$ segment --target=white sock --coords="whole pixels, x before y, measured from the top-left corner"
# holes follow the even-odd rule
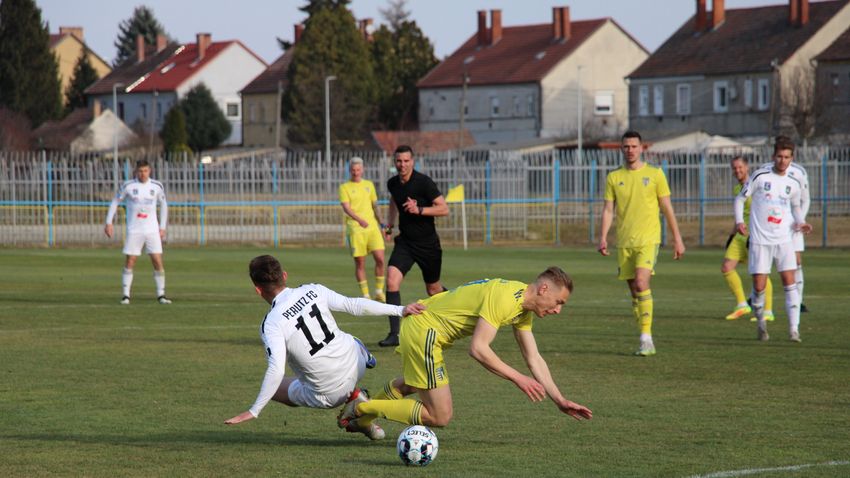
[[[795,272],[795,278],[799,299],[800,303],[802,303],[803,299],[804,278],[802,265],[798,265],[798,267]]]
[[[122,292],[124,297],[130,297],[130,293],[133,280],[133,270],[131,269],[124,268],[122,274]]]
[[[751,295],[752,308],[754,314],[760,322],[764,322],[765,291],[756,291],[754,288]]]
[[[796,283],[788,286],[784,286],[785,294],[785,304],[789,322],[789,328],[792,333],[799,330],[800,315],[799,304],[800,303]]]
[[[164,296],[165,294],[165,274],[164,270],[162,271],[154,271],[153,276],[156,288],[157,293],[157,297]]]
[[[643,342],[652,342],[652,336],[651,334],[647,334],[644,333],[640,334],[640,341]]]

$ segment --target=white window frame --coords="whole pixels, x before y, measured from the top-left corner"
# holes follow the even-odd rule
[[[713,98],[714,112],[719,113],[726,113],[729,109],[729,82],[725,80],[714,82],[713,91]]]
[[[500,102],[499,97],[495,96],[490,96],[490,117],[500,117]]]
[[[611,90],[600,90],[595,93],[594,104],[594,115],[599,116],[611,116],[614,112],[614,92]]]
[[[654,85],[653,90],[653,112],[655,116],[664,116],[664,85]]]
[[[770,105],[770,79],[759,79],[757,84],[758,88],[758,109],[763,111],[768,109]]]
[[[676,111],[677,115],[691,115],[691,95],[692,89],[690,84],[677,84],[676,89]]]
[[[744,103],[745,107],[749,108],[753,108],[753,79],[747,78],[744,82]]]
[[[649,85],[640,85],[638,88],[638,116],[649,116]]]

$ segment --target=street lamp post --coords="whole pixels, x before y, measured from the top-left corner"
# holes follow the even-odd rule
[[[118,122],[116,121],[113,131],[113,161],[115,185],[117,189],[119,183],[118,178]],[[122,83],[114,83],[112,86],[112,109],[116,119],[120,120],[118,115],[117,98],[117,88],[126,86]]]
[[[335,75],[325,76],[325,86],[324,90],[325,94],[325,157],[329,166],[330,164],[330,94],[329,90],[330,82],[337,79]]]

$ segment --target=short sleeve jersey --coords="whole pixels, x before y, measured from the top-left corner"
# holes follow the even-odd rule
[[[122,184],[117,193],[115,199],[118,203],[126,201],[127,230],[131,233],[153,233],[165,228],[166,224],[160,224],[157,218],[157,205],[164,206],[166,201],[164,187],[159,181],[151,179],[143,183],[133,179]],[[106,221],[111,224],[111,217]]]
[[[738,195],[745,198],[752,197],[749,226],[751,244],[766,245],[774,245],[787,243],[792,241],[792,227],[795,221],[792,214],[792,207],[799,207],[802,188],[799,180],[787,174],[779,175],[770,170],[761,169],[752,175]]]
[[[374,184],[370,181],[364,179],[358,182],[349,181],[344,183],[339,186],[339,201],[342,203],[348,203],[355,214],[369,223],[369,226],[377,225],[377,221],[373,209],[373,205],[377,200],[377,196]],[[360,227],[357,222],[346,214],[346,225],[350,228]]]
[[[605,201],[614,201],[616,206],[618,248],[631,248],[660,244],[661,228],[659,215],[660,209],[658,199],[671,194],[665,175],[661,169],[645,163],[640,169],[631,170],[624,166],[608,174],[604,197]]]
[[[444,337],[444,343],[451,344],[454,340],[472,335],[479,319],[482,318],[498,329],[503,326],[510,325],[519,330],[532,330],[533,311],[525,311],[522,307],[523,295],[527,287],[525,283],[500,279],[485,279],[468,283],[451,290],[435,295],[421,302],[428,308],[421,314],[433,320]]]
[[[388,180],[387,187],[392,199],[398,211],[399,217],[399,229],[402,236],[410,242],[429,241],[437,238],[434,217],[407,213],[403,206],[408,197],[416,200],[418,206],[425,207],[432,206],[435,199],[442,195],[430,177],[414,170],[409,180],[402,184],[400,176],[396,175]]]

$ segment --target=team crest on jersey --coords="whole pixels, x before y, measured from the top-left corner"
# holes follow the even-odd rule
[[[149,190],[150,195],[153,196],[155,195],[155,191],[153,190]]]
[[[138,195],[139,192],[137,188],[135,188],[132,190],[132,194],[134,195]]]
[[[771,189],[771,183],[769,182],[765,182],[764,187],[764,191],[770,191]]]
[[[786,186],[785,192],[787,193],[785,194],[790,194],[791,192],[791,188],[792,190],[791,186]]]
[[[650,181],[648,177],[643,177],[642,180],[642,182],[645,187],[648,186],[649,182]]]

